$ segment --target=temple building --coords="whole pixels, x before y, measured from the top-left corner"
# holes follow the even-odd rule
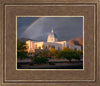
[[[49,34],[46,42],[42,41],[38,42],[29,40],[27,42],[26,40],[27,47],[27,51],[30,52],[35,52],[37,50],[48,49],[53,48],[57,50],[60,50],[64,48],[65,47],[72,48],[70,49],[77,50],[81,50],[81,46],[77,45],[71,45],[71,43],[65,40],[66,41],[58,41],[56,34],[55,35],[53,28],[50,34]]]

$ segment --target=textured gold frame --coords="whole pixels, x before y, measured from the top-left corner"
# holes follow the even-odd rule
[[[0,85],[3,86],[30,86],[62,86],[99,86],[100,84],[100,52],[100,45],[99,47],[100,41],[100,33],[99,35],[100,29],[100,19],[99,21],[100,15],[100,0],[55,0],[10,0],[1,0],[0,3],[0,41],[1,39],[0,46]],[[33,15],[33,12],[31,11],[35,11],[34,14],[35,15],[41,16],[54,15],[59,15],[63,16],[66,15],[81,15],[85,16],[85,27],[83,28],[86,28],[84,33],[85,39],[85,45],[84,43],[85,51],[85,58],[87,61],[85,60],[85,69],[83,70],[58,70],[40,70],[42,71],[36,70],[32,70],[34,71],[28,70],[24,71],[20,70],[16,70],[16,58],[14,58],[16,55],[16,17],[14,16],[25,15]],[[67,12],[67,14],[65,10],[69,11]],[[57,9],[58,10],[53,10],[53,9]],[[91,57],[92,58],[87,58],[87,57]],[[74,6],[74,8],[72,7],[70,6]],[[51,8],[49,7],[52,6]],[[37,10],[38,8],[38,12]]]

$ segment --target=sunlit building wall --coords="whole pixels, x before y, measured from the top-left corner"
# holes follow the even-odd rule
[[[60,50],[64,48],[65,47],[72,48],[70,49],[77,50],[81,50],[81,46],[75,45],[71,45],[71,43],[66,41],[58,41],[57,37],[53,30],[53,28],[51,32],[48,36],[47,41],[47,42],[42,41],[40,42],[31,41],[31,40],[26,41],[27,46],[28,44],[28,50],[27,48],[28,52],[35,52],[36,49],[48,49],[53,48],[57,50]]]

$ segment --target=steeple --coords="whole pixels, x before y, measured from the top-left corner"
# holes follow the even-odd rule
[[[54,32],[53,27],[51,33],[53,33]]]
[[[54,32],[53,28],[52,27],[51,33],[48,35],[47,42],[57,42],[57,37],[55,33]]]

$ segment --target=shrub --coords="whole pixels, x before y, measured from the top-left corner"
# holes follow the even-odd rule
[[[67,47],[63,47],[63,51],[72,51],[72,49]]]
[[[57,50],[53,48],[50,48],[49,50],[51,57],[55,57],[57,54]]]
[[[33,59],[33,63],[34,62],[38,64],[44,64],[48,62],[48,58],[42,57],[36,57]]]
[[[75,59],[80,60],[80,58],[82,54],[82,52],[74,50],[62,50],[61,52],[60,50],[56,57],[58,59],[62,59],[60,58],[65,59],[66,58],[67,59],[71,62],[72,59]]]
[[[81,52],[79,51],[73,51],[73,58],[79,60],[80,60],[80,59],[83,54],[81,50]]]
[[[25,51],[17,51],[17,58],[22,59],[24,59],[28,57],[27,52]]]
[[[58,59],[62,58],[65,59],[65,58],[69,60],[71,62],[73,56],[71,55],[73,55],[73,51],[66,51],[62,50],[64,51],[60,51],[57,56]]]

